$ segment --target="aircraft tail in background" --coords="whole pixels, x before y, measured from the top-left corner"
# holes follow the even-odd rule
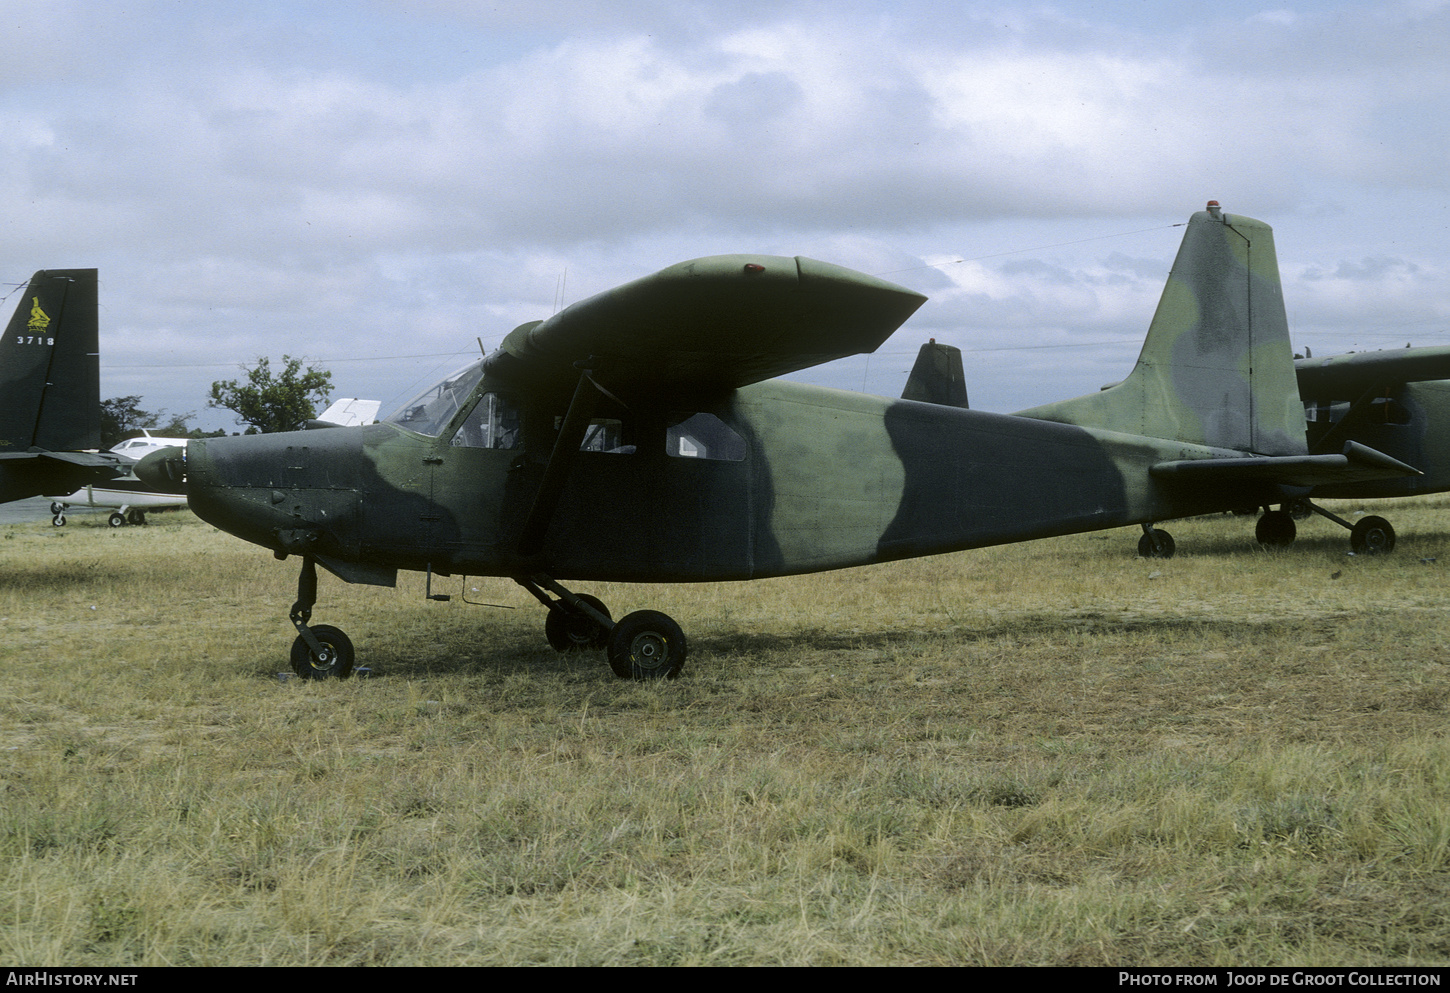
[[[114,455],[94,453],[100,443],[97,271],[93,269],[42,270],[32,275],[0,342],[0,503],[48,493],[66,493],[122,475],[125,471]]]
[[[40,270],[31,277],[0,342],[0,453],[11,454],[37,448],[53,451],[95,450],[100,444],[97,270],[93,269]]]
[[[922,345],[902,395],[903,399],[965,408],[969,407],[961,350],[955,346],[939,344],[932,338],[928,343]]]

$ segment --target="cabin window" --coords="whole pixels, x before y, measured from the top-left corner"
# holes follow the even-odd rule
[[[623,421],[615,418],[593,418],[580,445],[580,451],[596,452],[608,454],[633,454],[636,450],[636,446],[627,440]]]
[[[519,439],[520,419],[517,409],[504,397],[490,392],[482,395],[455,434],[451,442],[454,447],[497,449],[512,449],[518,447]]]
[[[747,448],[745,440],[717,416],[707,413],[675,413],[670,416],[666,432],[666,453],[673,457],[726,461],[741,461],[745,459]]]
[[[633,437],[634,431],[633,424],[617,417],[594,417],[590,422],[579,445],[580,451],[608,454],[634,454],[637,450]],[[561,430],[564,420],[564,415],[555,415],[553,421],[556,434]]]

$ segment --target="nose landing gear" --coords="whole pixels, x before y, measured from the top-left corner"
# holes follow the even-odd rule
[[[347,678],[352,673],[355,655],[352,643],[340,629],[329,625],[308,626],[317,593],[317,576],[315,562],[311,556],[304,556],[298,583],[298,596],[288,616],[299,633],[290,650],[290,665],[294,672],[303,679]]]

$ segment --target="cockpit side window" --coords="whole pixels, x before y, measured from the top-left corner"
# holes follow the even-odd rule
[[[666,430],[666,452],[669,456],[720,461],[742,461],[746,458],[747,446],[745,440],[719,417],[709,413],[671,413]]]
[[[453,374],[422,392],[384,420],[409,430],[433,437],[439,436],[470,396],[482,376],[482,360]]]
[[[483,394],[458,429],[451,441],[452,447],[464,447],[494,449],[513,449],[519,446],[520,426],[520,417],[517,409],[506,397],[491,392]]]

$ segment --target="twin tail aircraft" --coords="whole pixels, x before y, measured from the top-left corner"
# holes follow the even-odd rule
[[[925,301],[920,294],[874,277],[806,258],[730,255],[688,261],[572,305],[547,320],[519,326],[487,357],[438,383],[378,424],[360,428],[210,439],[145,457],[136,472],[157,490],[182,485],[197,516],[282,558],[301,558],[291,663],[304,678],[346,677],[355,662],[351,640],[336,627],[310,623],[318,591],[317,564],[346,582],[391,586],[402,569],[432,574],[510,578],[544,604],[546,639],[562,651],[603,649],[614,673],[627,679],[673,678],[686,661],[687,638],[673,618],[646,608],[615,619],[604,602],[569,587],[588,582],[703,582],[785,576],[1137,524],[1151,546],[1162,520],[1286,500],[1300,488],[1413,478],[1418,470],[1357,441],[1310,453],[1269,225],[1210,207],[1192,216],[1135,369],[1113,389],[1011,415],[971,410],[927,370],[900,401],[771,378],[851,354],[873,351]]]

